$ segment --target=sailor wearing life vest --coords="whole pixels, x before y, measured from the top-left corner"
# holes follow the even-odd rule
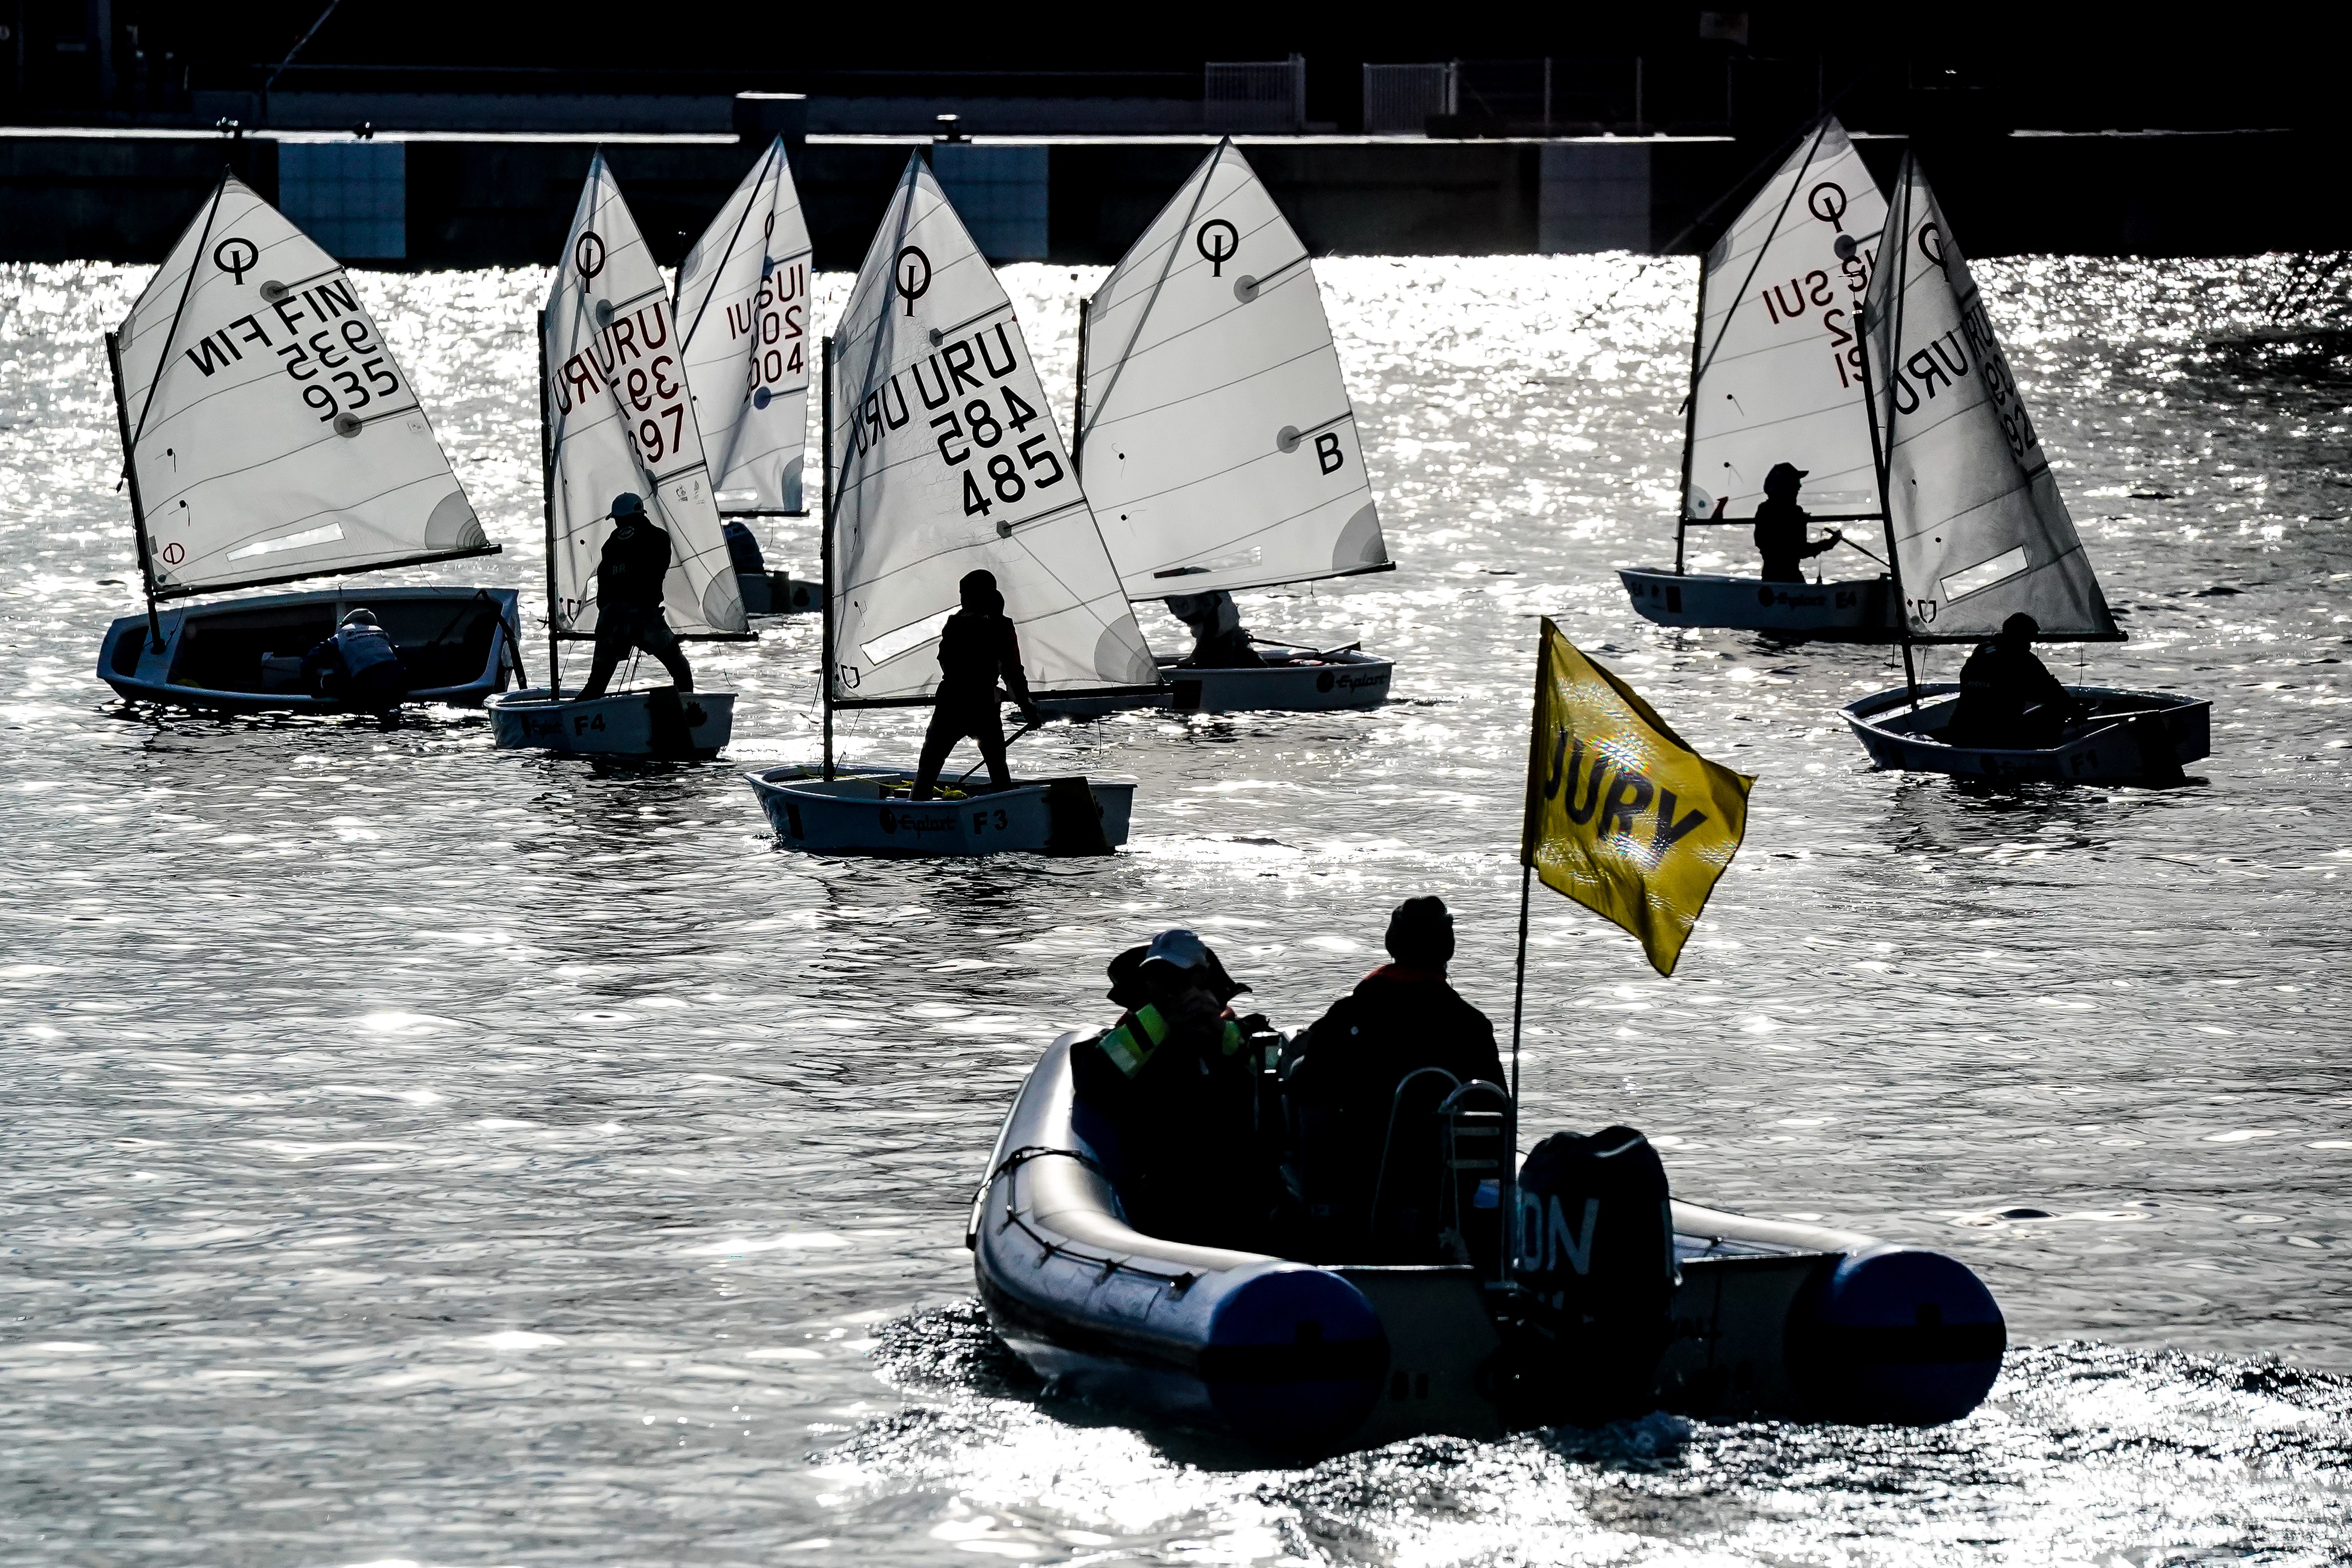
[[[372,610],[357,607],[347,614],[333,635],[310,650],[302,661],[305,678],[319,679],[324,691],[355,710],[383,714],[397,707],[406,698],[410,677],[389,634],[383,630]]]
[[[1264,1019],[1238,1019],[1228,1003],[1240,991],[1208,946],[1189,929],[1160,931],[1134,966],[1113,961],[1115,991],[1140,999],[1099,1039],[1074,1049],[1072,1068],[1080,1102],[1108,1122],[1116,1145],[1117,1184],[1130,1224],[1152,1236],[1213,1245],[1246,1247],[1263,1235],[1272,1211],[1270,1184],[1256,1145],[1256,1091]]]

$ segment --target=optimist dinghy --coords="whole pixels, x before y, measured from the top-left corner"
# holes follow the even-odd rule
[[[2011,615],[2030,614],[2044,641],[2122,641],[1971,275],[1915,155],[1906,153],[1867,303],[1862,353],[1906,664],[1906,686],[1851,703],[1842,712],[1877,765],[1985,778],[2095,782],[2178,780],[2181,766],[2209,754],[2210,704],[2180,696],[2088,687],[2067,689],[2092,711],[2049,749],[2008,749],[1945,744],[1958,686],[1917,682],[1913,648],[1922,643],[1971,643],[1994,636]]]
[[[1745,208],[1703,260],[1686,417],[1681,505],[1674,568],[1623,568],[1618,573],[1637,614],[1664,626],[1730,628],[1826,639],[1890,641],[1895,625],[1884,575],[1809,583],[1768,582],[1758,576],[1690,573],[1685,567],[1687,531],[1707,526],[1751,527],[1768,471],[1785,461],[1807,472],[1802,497],[1816,523],[1876,522],[1881,514],[1855,333],[1886,207],[1877,186],[1840,122],[1826,115]]]
[[[836,853],[965,855],[1004,851],[1102,852],[1126,838],[1131,781],[1016,780],[1015,789],[919,804],[904,799],[912,767],[842,769],[834,763],[834,712],[842,709],[930,706],[939,679],[939,640],[966,573],[992,571],[1018,635],[1027,684],[1037,698],[1119,698],[1158,687],[1152,655],[1123,596],[1087,498],[1062,445],[1010,300],[919,154],[912,154],[835,331],[824,345],[824,561],[822,765],[746,775],[784,846]]]
[[[1511,1309],[1516,1278],[1539,1260],[1514,1258],[1506,1276],[1474,1264],[1306,1263],[1255,1252],[1172,1242],[1137,1232],[1124,1218],[1115,1152],[1090,1138],[1091,1115],[1075,1104],[1068,1053],[1082,1036],[1060,1037],[1024,1081],[1002,1128],[967,1228],[980,1290],[993,1326],[1021,1359],[1062,1391],[1280,1450],[1342,1451],[1434,1432],[1482,1437],[1559,1418],[1533,1391],[1590,1374],[1579,1346],[1519,1331]],[[1681,1274],[1651,1395],[1661,1407],[1696,1415],[1930,1425],[1954,1419],[1976,1406],[1997,1376],[2007,1339],[2000,1310],[1981,1283],[1955,1259],[1825,1227],[1764,1221],[1673,1202],[1673,1246]],[[1542,1215],[1523,1235],[1570,1227]],[[1486,1226],[1500,1232],[1490,1196]]]
[[[1238,149],[1224,140],[1187,180],[1082,309],[1075,454],[1125,594],[1132,601],[1255,589],[1391,570],[1336,350],[1306,247]],[[1376,707],[1387,698],[1393,664],[1353,648],[1327,653],[1279,643],[1260,644],[1263,668],[1204,668],[1162,658],[1165,689],[1119,704],[1049,702],[1048,710],[1083,717],[1117,706],[1168,705],[1184,710],[1315,710]]]
[[[303,677],[300,659],[354,607],[374,610],[411,675],[409,700],[477,706],[520,671],[514,592],[467,586],[332,589],[163,608],[186,596],[495,553],[406,377],[343,267],[238,179],[225,177],[142,292],[121,329],[106,339],[147,613],[114,621],[101,643],[96,673],[125,699],[217,710],[342,712],[346,705]]]
[[[751,635],[711,492],[707,463],[680,355],[677,327],[661,277],[601,153],[592,164],[540,325],[543,495],[548,563],[550,687],[506,694],[489,704],[496,745],[625,757],[709,757],[731,736],[733,692],[624,689],[584,701],[562,696],[561,651],[563,641],[593,639],[597,622],[596,576],[616,494],[634,493],[672,542],[663,595],[664,618],[680,640],[743,640]]]
[[[718,213],[678,268],[674,311],[679,325],[684,363],[721,517],[805,516],[803,483],[812,353],[810,291],[811,244],[782,139],[777,137]],[[811,586],[782,571],[739,572],[739,588],[749,614],[782,614],[816,608]]]

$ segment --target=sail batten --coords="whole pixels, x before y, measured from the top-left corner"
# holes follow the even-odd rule
[[[494,552],[403,370],[343,267],[233,175],[224,179],[142,291],[116,338],[129,465],[135,475],[150,590],[159,599]]]
[[[665,619],[681,637],[742,637],[749,629],[718,514],[669,293],[602,154],[593,161],[541,321],[546,369],[541,393],[550,447],[547,502],[551,619],[557,637],[584,639],[597,628],[596,575],[616,496],[634,493],[670,538],[671,560],[662,595]]]
[[[1130,598],[1169,595],[1171,572],[1187,593],[1243,589],[1355,574],[1390,564],[1344,380],[1307,249],[1239,151],[1223,142],[1172,196],[1088,303],[1082,377],[1087,395],[1079,454],[1104,535]]]
[[[1157,666],[1127,604],[1087,497],[1047,402],[1011,301],[919,155],[911,159],[853,287],[827,361],[832,484],[827,580],[834,625],[827,698],[837,708],[928,702],[937,684],[939,628],[959,602],[958,582],[974,569],[992,572],[1018,633],[1029,686],[1042,694],[1083,694],[1157,686]]]
[[[725,510],[801,512],[811,363],[811,243],[782,141],[779,136],[732,194],[678,268],[675,309],[684,328],[685,362],[716,490]]]
[[[1866,317],[1874,411],[1885,453],[1886,504],[1909,634],[1914,640],[1969,640],[1995,634],[2011,614],[2030,613],[2050,640],[2109,640],[2120,637],[1978,289],[1915,156],[1906,155]]]
[[[1761,482],[1774,465],[1786,461],[1805,471],[1804,502],[1813,515],[1866,516],[1876,510],[1876,473],[1869,439],[1856,321],[1874,261],[1886,209],[1879,189],[1841,123],[1829,116],[1794,150],[1704,258],[1686,436],[1683,517],[1748,517],[1764,498]]]

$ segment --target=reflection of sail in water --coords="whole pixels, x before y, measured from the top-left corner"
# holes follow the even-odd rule
[[[226,177],[174,246],[115,336],[122,412],[152,595],[160,598],[493,552],[406,378],[342,266],[241,181]]]
[[[1995,633],[2011,613],[2031,613],[2045,639],[2112,639],[2119,637],[1970,273],[1915,158],[1906,155],[1868,306],[1868,351],[1875,410],[1885,438],[1889,521],[1911,637],[1924,640],[1971,640]]]
[[[651,520],[668,532],[672,555],[662,598],[667,623],[679,637],[747,637],[748,624],[710,490],[702,444],[679,353],[677,327],[660,274],[601,154],[589,172],[541,319],[545,371],[541,391],[549,440],[548,521],[551,616],[561,636],[592,637],[596,626],[595,578],[616,495],[638,494]]]
[[[1240,152],[1224,141],[1181,187],[1085,307],[1077,441],[1086,482],[1128,595],[1134,598],[1250,588],[1381,570],[1390,565],[1340,367],[1306,248]]]
[[[937,683],[940,627],[959,603],[958,580],[977,568],[992,572],[1019,635],[1029,685],[1040,694],[1123,689],[1157,683],[1156,665],[1128,605],[1050,410],[1009,299],[920,156],[913,155],[862,267],[832,342],[828,366],[830,690],[835,706],[928,701]]]
[[[810,241],[782,141],[779,136],[721,208],[678,268],[676,304],[687,373],[715,488],[723,510],[800,512],[812,350],[809,336]]]
[[[1684,517],[1748,517],[1763,499],[1762,481],[1774,464],[1786,461],[1805,471],[1804,504],[1815,518],[1826,521],[1877,516],[1880,510],[1854,332],[1886,210],[1875,183],[1839,121],[1825,117],[1750,202],[1704,259],[1686,438]]]

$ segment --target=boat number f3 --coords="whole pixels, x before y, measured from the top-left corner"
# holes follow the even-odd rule
[[[1222,218],[1213,218],[1202,223],[1196,231],[1195,243],[1200,255],[1213,263],[1213,278],[1222,278],[1222,264],[1238,253],[1238,230],[1233,223]]]
[[[906,315],[912,318],[914,303],[927,292],[932,279],[932,269],[925,251],[910,244],[900,250],[894,264],[894,279],[897,291],[906,300]]]

